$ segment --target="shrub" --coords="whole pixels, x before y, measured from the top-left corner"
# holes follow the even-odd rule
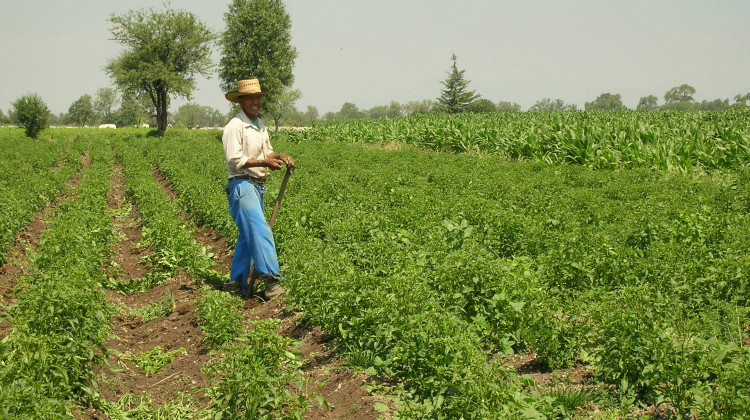
[[[18,122],[21,126],[25,128],[26,136],[36,138],[40,132],[49,126],[49,118],[50,112],[47,106],[38,94],[27,94],[17,99],[13,104]]]

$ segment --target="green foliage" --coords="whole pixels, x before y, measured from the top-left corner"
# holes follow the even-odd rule
[[[572,163],[598,169],[649,168],[672,171],[710,170],[741,167],[750,162],[750,128],[747,109],[731,109],[726,111],[703,113],[615,111],[504,113],[476,115],[421,115],[398,119],[336,122],[317,126],[312,130],[292,133],[293,141],[320,140],[332,140],[353,143],[361,142],[379,144],[404,143],[435,150],[497,155],[520,161],[540,161],[550,163]]]
[[[219,78],[224,92],[236,91],[238,80],[253,78],[259,79],[263,90],[269,92],[264,98],[264,108],[268,109],[268,105],[280,102],[285,87],[290,88],[294,81],[293,68],[297,53],[291,42],[291,20],[283,2],[279,0],[233,0],[224,16],[226,29],[221,35],[219,42],[222,52],[219,69]]]
[[[693,96],[696,92],[695,88],[687,84],[683,84],[672,88],[664,94],[664,99],[667,104],[678,102],[682,102],[689,103],[694,102]]]
[[[464,112],[469,105],[480,97],[473,90],[469,92],[468,87],[470,81],[464,79],[465,70],[458,70],[456,62],[457,58],[453,53],[452,58],[453,63],[447,79],[442,82],[444,89],[441,90],[441,96],[437,98],[438,104],[438,109],[442,112],[453,114]]]
[[[491,100],[487,99],[477,99],[466,107],[466,112],[479,113],[486,113],[497,112],[497,107]]]
[[[32,262],[31,275],[22,279],[22,291],[15,296],[16,303],[10,310],[10,321],[14,327],[13,332],[0,343],[0,379],[0,418],[45,418],[68,416],[67,400],[89,402],[96,394],[95,374],[108,355],[104,344],[109,335],[109,319],[114,312],[107,302],[104,294],[96,287],[102,275],[100,268],[106,258],[114,237],[106,200],[112,157],[105,142],[93,142],[85,138],[75,138],[72,146],[78,150],[89,149],[92,164],[84,171],[74,199],[58,205],[54,219],[43,233],[41,251]]]
[[[194,74],[208,75],[212,65],[210,58],[210,43],[215,37],[207,26],[190,12],[166,8],[162,13],[152,9],[131,10],[119,16],[113,15],[109,19],[113,26],[111,30],[113,39],[125,47],[120,56],[109,61],[106,71],[123,91],[149,98],[156,111],[158,129],[163,132],[167,127],[167,117],[170,96],[175,96],[189,98],[195,86]]]
[[[17,99],[13,104],[15,118],[24,129],[27,136],[36,139],[40,132],[49,126],[48,122],[50,113],[47,106],[39,95],[35,94],[27,94]]]
[[[224,115],[219,110],[206,106],[202,106],[192,103],[181,105],[174,117],[176,126],[190,129],[204,127],[222,127],[226,122]]]
[[[84,94],[77,100],[72,103],[68,109],[68,113],[70,121],[82,127],[93,122],[94,116],[94,110],[91,96],[87,94]]]
[[[220,347],[232,342],[238,338],[243,330],[243,315],[240,309],[243,304],[242,300],[237,296],[216,290],[205,290],[203,294],[196,300],[197,308],[198,323],[201,327],[205,335],[204,342],[210,347]]]
[[[295,111],[294,103],[302,96],[301,90],[285,88],[272,99],[264,101],[266,108],[273,119],[275,126],[275,128],[278,132],[279,122],[285,115],[287,116]]]
[[[156,301],[149,305],[136,309],[131,310],[125,315],[130,318],[138,318],[143,323],[150,321],[150,320],[170,315],[175,310],[175,302],[173,294],[170,292],[163,298]]]
[[[301,419],[312,404],[306,395],[306,381],[299,370],[301,366],[300,353],[293,350],[294,340],[275,334],[280,320],[262,320],[249,323],[251,329],[241,336],[236,343],[226,345],[222,349],[224,357],[220,359],[213,359],[204,368],[204,372],[213,383],[205,392],[214,405],[211,409],[216,418]]]
[[[641,97],[638,104],[636,109],[640,111],[654,110],[658,109],[658,99],[655,95],[650,95],[645,97]]]
[[[603,93],[592,102],[585,102],[585,110],[616,110],[627,109],[622,103],[620,94]]]
[[[112,88],[99,88],[96,93],[93,104],[94,111],[99,116],[102,123],[116,123],[113,119],[113,114],[117,104],[119,101],[118,94],[116,90]]]
[[[128,355],[124,355],[123,358],[128,360],[136,366],[144,371],[146,376],[149,376],[159,371],[174,360],[179,355],[187,354],[186,348],[182,347],[166,352],[159,346],[152,347],[152,349],[135,354]]]
[[[185,420],[208,419],[208,413],[195,407],[193,402],[189,397],[183,396],[176,400],[166,403],[161,406],[154,406],[150,399],[143,396],[136,396],[132,394],[125,394],[116,403],[103,400],[98,401],[99,405],[109,418],[116,420],[144,420],[148,419],[159,420]]]
[[[572,104],[566,104],[560,99],[555,99],[545,98],[536,102],[530,107],[529,111],[533,112],[546,111],[568,111],[577,109],[576,105]]]
[[[68,142],[56,141],[25,142],[22,130],[5,128],[0,130],[0,148],[4,151],[0,162],[0,206],[3,210],[0,214],[0,265],[7,261],[6,251],[19,231],[30,222],[34,213],[56,198],[63,186],[67,184],[76,172],[81,169],[80,155],[78,151],[70,147]],[[36,177],[36,168],[47,168],[44,177]]]
[[[400,418],[507,418],[634,417],[638,407],[668,405],[675,416],[708,418],[741,417],[748,409],[748,354],[750,274],[750,175],[742,152],[747,136],[747,114],[736,110],[705,114],[628,111],[447,116],[428,116],[319,126],[305,133],[276,135],[273,147],[296,157],[299,167],[288,187],[274,232],[287,289],[286,302],[305,316],[305,321],[330,335],[349,363],[392,384]],[[86,359],[104,334],[97,323],[111,314],[98,303],[101,295],[90,290],[106,276],[101,267],[113,236],[105,203],[109,146],[125,166],[128,197],[138,204],[160,269],[170,273],[180,269],[210,280],[210,257],[192,242],[189,225],[173,222],[183,210],[194,223],[215,226],[230,240],[237,236],[226,210],[224,156],[216,132],[174,130],[155,141],[132,129],[114,137],[80,138],[38,151],[76,156],[89,148],[96,167],[80,188],[99,199],[83,199],[72,214],[83,222],[62,218],[59,240],[45,242],[25,291],[38,287],[46,293],[20,298],[11,318],[17,330],[0,345],[0,389],[5,417],[41,417],[64,410],[64,399],[88,395],[87,376],[100,359]],[[232,418],[263,417],[301,418],[310,400],[293,341],[277,335],[275,322],[255,323],[246,331],[238,297],[208,288],[199,300],[200,321],[218,355],[205,370],[213,382],[206,394],[213,403],[212,415]],[[583,388],[555,385],[540,389],[505,363],[508,355],[535,354],[539,363],[554,369],[576,366],[592,374]],[[516,136],[515,151],[545,147],[546,154],[536,162],[510,162],[505,147]],[[172,204],[154,180],[155,165],[178,191]],[[617,157],[623,170],[593,170],[597,156]],[[271,176],[265,202],[273,202],[282,177]],[[74,380],[50,385],[38,378],[63,377],[62,370]],[[53,350],[61,346],[71,350],[83,363]],[[660,164],[650,161],[648,145],[659,151]],[[423,150],[416,146],[452,151],[445,153]],[[720,140],[724,151],[710,151]],[[33,361],[21,364],[21,353]]]

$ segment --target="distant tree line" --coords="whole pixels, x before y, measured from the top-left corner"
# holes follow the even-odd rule
[[[113,87],[98,89],[93,95],[86,93],[71,103],[66,113],[51,114],[43,100],[36,94],[24,95],[16,100],[6,116],[0,109],[0,124],[17,124],[25,128],[32,138],[49,125],[95,126],[101,124],[114,124],[118,126],[151,126],[163,131],[169,126],[189,128],[221,127],[239,110],[236,106],[225,114],[216,109],[191,102],[169,111],[171,97],[183,97],[190,101],[195,85],[195,74],[209,75],[213,65],[209,59],[211,42],[216,41],[223,51],[218,71],[223,92],[234,90],[237,80],[258,77],[268,94],[264,99],[262,116],[276,126],[309,126],[317,122],[344,119],[361,119],[394,118],[419,114],[442,113],[486,113],[522,111],[520,104],[505,101],[493,102],[471,89],[464,70],[459,69],[455,53],[451,56],[452,64],[437,98],[399,103],[395,101],[368,109],[360,109],[353,103],[346,101],[338,112],[329,112],[321,116],[316,106],[308,106],[306,110],[298,110],[295,104],[303,94],[292,86],[294,78],[292,71],[297,52],[291,44],[291,21],[281,0],[232,0],[228,12],[224,14],[226,30],[218,34],[212,32],[191,12],[170,9],[168,3],[163,11],[151,9],[132,10],[109,18],[113,39],[125,47],[120,56],[110,61],[105,70],[112,79]],[[683,83],[664,93],[662,105],[654,94],[640,98],[636,109],[646,111],[659,110],[714,111],[735,107],[746,107],[750,93],[736,95],[732,103],[727,99],[697,102],[694,98],[696,89]],[[626,109],[619,94],[603,93],[583,106],[585,111]],[[577,105],[565,103],[562,99],[542,98],[529,108],[528,112],[577,110]]]

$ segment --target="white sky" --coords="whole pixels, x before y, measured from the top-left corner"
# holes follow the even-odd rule
[[[695,100],[733,99],[736,94],[750,92],[750,1],[746,0],[463,0],[286,0],[286,8],[292,19],[292,41],[297,50],[294,87],[303,93],[296,107],[304,111],[309,104],[317,107],[321,114],[339,110],[346,101],[365,109],[390,103],[437,98],[449,71],[453,52],[471,87],[485,99],[519,103],[525,110],[544,97],[582,106],[604,92],[620,94],[625,105],[633,109],[642,96],[655,95],[662,104],[665,91],[687,82],[696,89]],[[163,0],[75,0],[51,2],[44,0],[1,0],[0,29],[0,108],[6,115],[14,100],[27,93],[39,93],[54,114],[62,113],[83,94],[94,95],[97,89],[113,85],[103,69],[109,60],[118,56],[122,48],[111,39],[109,16],[144,7],[164,10]],[[222,31],[229,0],[171,0],[170,7],[193,12],[215,32]],[[229,111],[215,72],[210,78],[199,77],[193,102]],[[173,99],[172,110],[187,102],[183,99]],[[220,53],[217,46],[212,57],[217,65]]]

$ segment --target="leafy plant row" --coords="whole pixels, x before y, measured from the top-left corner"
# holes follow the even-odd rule
[[[203,370],[213,383],[205,390],[213,405],[204,412],[193,412],[194,417],[209,415],[213,418],[278,418],[301,419],[310,405],[298,353],[293,351],[294,340],[278,335],[276,323],[259,321],[244,326],[240,299],[225,292],[203,287],[197,301],[199,321],[206,336],[205,345],[220,350]],[[116,156],[125,166],[127,193],[139,207],[144,225],[144,239],[154,250],[158,271],[173,275],[176,268],[188,270],[199,280],[219,281],[217,274],[209,268],[212,264],[204,249],[196,244],[194,235],[181,220],[176,206],[193,196],[178,189],[179,197],[175,204],[171,203],[154,178],[152,163],[155,154],[164,147],[166,139],[152,139],[140,137],[136,134],[125,141],[115,141]],[[181,186],[201,186],[190,182],[197,174],[191,171],[175,172],[164,171]]]
[[[499,413],[562,416],[566,409],[563,398],[551,391],[539,393],[523,389],[528,382],[503,365],[504,355],[528,351],[553,368],[582,364],[591,372],[593,385],[604,392],[587,395],[595,404],[614,413],[644,404],[668,404],[682,414],[692,413],[707,418],[747,411],[749,401],[743,390],[748,378],[748,279],[750,275],[748,227],[750,174],[745,170],[715,172],[712,176],[672,174],[645,170],[595,171],[577,166],[508,163],[499,158],[426,152],[404,146],[384,148],[326,142],[286,142],[276,137],[274,147],[294,156],[300,165],[289,186],[275,232],[291,301],[312,322],[334,335],[355,364],[398,380],[404,390],[401,416],[484,418]],[[183,139],[176,133],[160,140],[156,163],[168,172],[179,154],[182,167],[206,168],[192,178],[223,169],[222,149],[214,134]],[[226,209],[216,204],[223,198],[223,180],[214,175],[203,181],[191,180],[185,185],[205,185],[204,193],[184,202],[187,210],[215,208],[215,221],[226,217]],[[281,178],[277,174],[268,185],[272,194]],[[182,171],[177,178],[191,178],[191,174]]]
[[[212,256],[206,252],[206,248],[197,242],[193,230],[182,221],[178,209],[171,202],[154,177],[154,169],[142,150],[131,144],[128,138],[113,140],[116,158],[123,163],[125,172],[126,196],[138,205],[143,227],[143,245],[152,247],[154,251],[147,261],[152,267],[150,278],[132,281],[128,284],[109,283],[108,286],[130,291],[147,290],[154,284],[175,275],[178,269],[182,269],[192,274],[197,281],[218,280],[218,274],[211,268],[214,264]]]
[[[309,396],[313,393],[307,388],[308,380],[302,372],[302,362],[299,352],[295,350],[296,340],[277,334],[279,320],[258,320],[245,325],[242,311],[243,301],[238,297],[219,290],[204,289],[197,301],[199,322],[206,336],[205,341],[209,347],[220,350],[219,354],[202,369],[212,383],[205,392],[212,402],[212,407],[208,410],[213,418],[255,418],[302,419],[312,404]]]
[[[6,251],[19,231],[29,223],[33,215],[58,195],[63,186],[67,184],[75,173],[81,169],[80,155],[81,151],[74,148],[68,140],[32,140],[26,137],[22,130],[3,128],[0,132],[0,149],[2,153],[0,164],[0,264],[4,264],[7,259]]]
[[[441,151],[494,154],[521,161],[541,161],[549,163],[571,163],[599,169],[634,168],[652,168],[671,171],[686,171],[694,168],[705,169],[733,168],[750,164],[750,111],[734,109],[720,112],[648,112],[627,110],[619,111],[582,111],[444,115],[423,115],[406,118],[371,120],[354,120],[325,124],[306,131],[295,132],[291,134],[296,141],[329,140],[351,143],[361,142],[382,144],[391,142],[404,143]]]
[[[75,156],[82,150],[89,150],[90,167],[83,169],[81,183],[72,198],[56,207],[54,217],[42,236],[41,251],[32,259],[31,268],[32,274],[23,278],[14,303],[7,310],[14,330],[0,344],[0,418],[57,418],[70,416],[70,404],[91,402],[96,396],[95,369],[105,361],[106,353],[104,342],[109,333],[109,319],[113,311],[97,286],[102,280],[103,274],[100,269],[107,257],[114,235],[106,200],[112,163],[112,157],[107,144],[87,136],[78,136],[72,139]],[[56,156],[58,151],[50,150],[51,156]]]

